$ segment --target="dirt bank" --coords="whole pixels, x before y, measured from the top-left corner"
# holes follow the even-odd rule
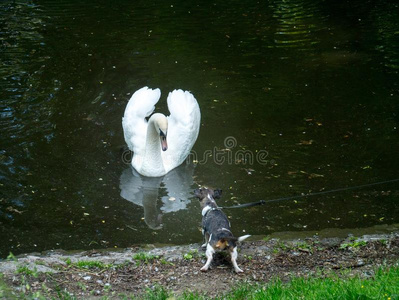
[[[318,272],[318,276],[332,272],[347,270],[351,274],[359,274],[367,277],[372,276],[375,268],[383,264],[389,265],[399,262],[399,231],[390,234],[376,235],[365,235],[359,238],[350,237],[344,238],[320,238],[316,236],[304,239],[283,241],[276,239],[244,242],[240,247],[238,264],[245,272],[237,276],[234,272],[227,256],[222,254],[216,254],[212,269],[205,273],[199,271],[205,260],[204,256],[199,244],[157,248],[133,248],[118,252],[114,251],[93,251],[71,254],[52,252],[42,255],[26,255],[17,259],[0,262],[0,271],[3,275],[3,280],[15,293],[40,291],[42,295],[50,297],[66,291],[79,299],[95,298],[105,296],[117,298],[121,295],[139,295],[147,289],[159,285],[176,294],[180,294],[185,291],[193,291],[206,292],[211,296],[223,294],[240,282],[258,283],[267,282],[273,277],[277,276],[286,281],[292,276],[305,276]]]

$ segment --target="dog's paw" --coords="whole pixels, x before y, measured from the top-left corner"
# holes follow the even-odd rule
[[[237,274],[245,272],[243,270],[239,268],[235,268],[235,271]]]
[[[205,272],[208,270],[208,267],[205,267],[205,266],[201,268],[200,271]]]

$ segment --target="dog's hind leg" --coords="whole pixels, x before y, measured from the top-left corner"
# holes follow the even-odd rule
[[[238,267],[236,260],[238,256],[237,249],[237,247],[234,247],[230,254],[231,254],[231,261],[233,265],[234,269],[236,273],[240,273],[244,271]]]
[[[205,232],[203,228],[202,230],[202,232],[204,239],[204,243],[201,247],[201,248],[205,248],[207,246],[209,239],[209,233]]]
[[[208,270],[213,258],[213,253],[214,255],[215,251],[212,246],[208,243],[207,246],[206,254],[207,260],[206,264],[199,270],[203,271],[207,271]]]

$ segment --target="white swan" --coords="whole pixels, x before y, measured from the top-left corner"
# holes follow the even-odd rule
[[[130,150],[134,152],[132,164],[136,171],[142,175],[150,177],[158,177],[164,175],[181,164],[189,154],[199,134],[200,122],[200,110],[197,101],[189,91],[175,90],[169,94],[167,100],[170,116],[166,117],[165,115],[158,113],[151,115],[155,108],[155,104],[158,102],[161,93],[159,89],[151,89],[144,87],[134,93],[127,105],[122,122],[125,140]],[[151,116],[148,121],[144,118]]]

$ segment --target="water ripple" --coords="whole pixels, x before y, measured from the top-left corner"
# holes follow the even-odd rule
[[[384,58],[384,66],[393,71],[398,73],[399,67],[399,4],[396,2],[390,2],[384,3],[384,2],[377,6],[374,12],[375,23],[378,30],[378,41],[379,45],[376,46],[376,50],[382,54]]]
[[[319,10],[320,3],[317,1],[295,0],[290,0],[288,1],[275,1],[269,6],[274,10],[273,17],[277,24],[275,28],[274,36],[274,45],[271,47],[282,48],[299,48],[303,50],[307,50],[312,49],[314,45],[320,43],[315,33],[320,30],[325,29],[324,20],[326,19],[322,15]]]

